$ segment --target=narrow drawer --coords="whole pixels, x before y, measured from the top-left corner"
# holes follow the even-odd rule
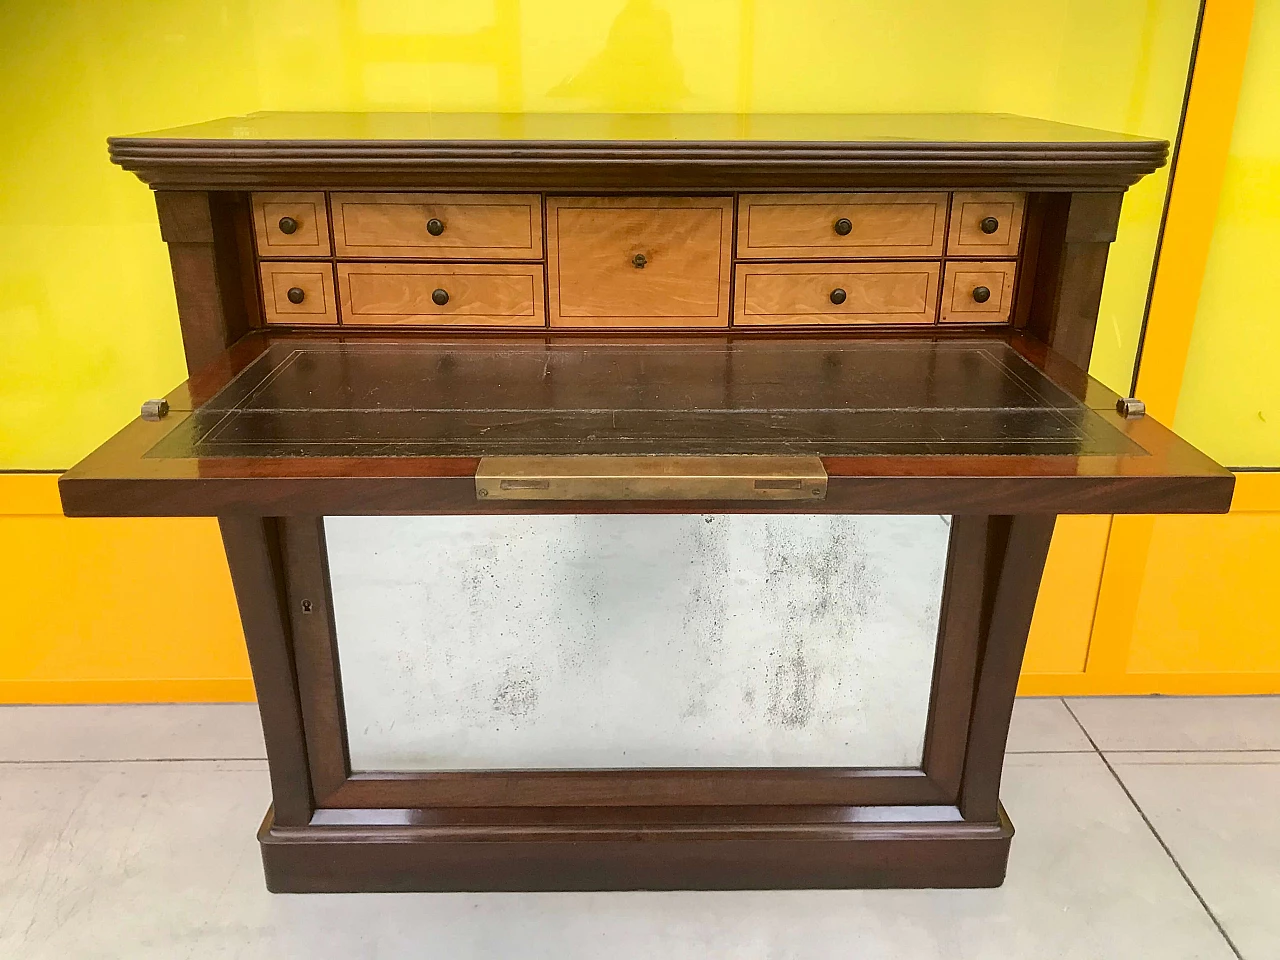
[[[739,201],[737,252],[739,258],[781,258],[828,259],[882,257],[929,257],[941,255],[946,226],[947,193],[853,193],[835,194],[743,195]]]
[[[1016,193],[962,193],[954,194],[947,248],[947,257],[1015,257],[1018,253],[1024,217],[1025,195]]]
[[[1013,290],[1017,264],[1013,261],[998,262],[947,262],[945,269],[941,313],[941,322],[1005,323],[1010,320],[1013,301]]]
[[[383,258],[521,260],[540,259],[542,255],[541,197],[535,195],[427,194],[421,193],[338,193],[331,195],[336,253],[341,257],[374,257]]]
[[[543,326],[545,322],[542,264],[421,264],[339,263],[337,268],[344,324],[394,324],[436,326]]]
[[[940,264],[936,262],[874,262],[854,264],[738,264],[736,270],[734,326],[813,324],[931,324],[935,321]]]
[[[550,325],[565,327],[723,327],[728,325],[732,229],[732,199],[727,197],[687,198],[552,198],[547,199],[549,266]]]
[[[338,324],[332,264],[328,262],[292,262],[273,261],[259,264],[264,305],[264,317],[267,323],[292,324]]]
[[[262,258],[283,257],[329,256],[330,252],[329,222],[323,193],[255,193],[252,197],[252,210],[258,253]]]

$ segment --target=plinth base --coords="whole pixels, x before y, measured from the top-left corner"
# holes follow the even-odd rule
[[[277,827],[270,809],[259,832],[267,886],[273,892],[560,891],[613,890],[996,887],[1003,882],[1013,828],[1002,807],[995,823],[920,820],[841,822],[840,808],[564,809],[366,810],[319,811],[308,826]],[[866,816],[866,808],[846,808],[846,821]]]

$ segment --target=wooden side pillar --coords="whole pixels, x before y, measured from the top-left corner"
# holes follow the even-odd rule
[[[238,195],[188,191],[158,191],[156,201],[162,238],[168,244],[188,372],[196,373],[257,323],[256,287],[246,269],[253,257],[244,249],[249,237],[244,199]]]
[[[960,811],[966,820],[995,821],[999,815],[999,789],[1010,720],[1026,641],[1056,519],[1055,515],[1021,515],[990,518],[986,595],[990,598],[985,642],[979,660],[974,702],[959,800]]]
[[[292,645],[292,636],[277,520],[270,518],[239,516],[219,519],[257,693],[272,786],[275,825],[298,826],[309,823],[314,807]]]
[[[1124,192],[1083,192],[1048,196],[1039,201],[1044,205],[1040,249],[1037,256],[1031,313],[1028,325],[1031,332],[1080,368],[1087,370],[1091,355],[1110,243],[1115,240]]]

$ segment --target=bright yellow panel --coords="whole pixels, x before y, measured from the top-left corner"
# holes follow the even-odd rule
[[[1280,0],[1262,0],[1256,4],[1248,56],[1219,209],[1184,376],[1175,424],[1178,431],[1219,461],[1235,466],[1280,466],[1280,324],[1276,319],[1275,280],[1280,259]]]
[[[1023,675],[1081,673],[1085,669],[1096,602],[1111,521],[1110,516],[1060,516],[1057,521],[1032,624],[1023,665]]]
[[[4,596],[0,606],[0,702],[72,702],[85,698],[100,700],[252,699],[252,688],[244,643],[216,521],[203,519],[68,519],[52,513],[0,513],[0,579]],[[0,478],[0,511],[56,508],[56,475]]]
[[[1280,672],[1280,591],[1276,590],[1277,559],[1280,555],[1280,513],[1232,513],[1225,516],[1167,516],[1156,518],[1139,593],[1127,665],[1130,674]]]
[[[73,0],[12,0],[0,6],[0,107],[9,137],[0,155],[0,315],[7,346],[0,354],[0,469],[66,468],[134,415],[141,400],[170,388],[184,377],[168,267],[148,188],[106,161],[105,137],[260,110],[449,110],[836,111],[1002,111],[1170,138],[1174,137],[1197,10],[1196,0],[980,0],[962,5],[942,0],[706,0],[694,4],[664,0],[489,0],[483,3],[425,4],[411,0],[260,0],[254,3],[126,0],[105,5]],[[1164,186],[1159,174],[1138,185],[1127,202],[1106,285],[1093,371],[1113,387],[1127,386]]]

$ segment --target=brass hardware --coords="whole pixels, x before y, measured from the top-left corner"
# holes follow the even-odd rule
[[[635,267],[639,269],[644,267],[647,262],[646,256],[642,253],[638,253],[632,258],[632,262]]]
[[[815,500],[826,498],[827,475],[820,458],[815,456],[498,456],[481,458],[475,476],[477,499],[508,500]]]
[[[305,298],[305,293],[303,289],[295,286],[288,289],[286,296],[290,303],[297,304],[301,304]]]
[[[829,298],[831,303],[837,305],[844,303],[847,297],[846,291],[841,288],[835,288],[830,293]]]
[[[972,297],[975,302],[980,303],[985,303],[990,299],[991,293],[990,289],[985,286],[976,286],[972,292]]]
[[[153,399],[144,402],[141,407],[140,415],[143,420],[154,422],[161,420],[168,415],[170,408],[167,400],[163,399]]]
[[[297,220],[288,216],[283,216],[278,222],[278,226],[281,232],[287,235],[295,233],[299,225]]]
[[[433,302],[439,306],[445,306],[449,301],[449,296],[448,292],[441,288],[437,288],[432,293],[431,297]]]
[[[994,234],[999,228],[999,222],[997,218],[993,217],[984,217],[979,224],[980,230],[985,234]]]
[[[426,227],[429,234],[433,236],[440,236],[444,231],[445,227],[442,221],[436,218],[432,218],[428,220]]]
[[[841,236],[845,236],[851,233],[852,227],[851,221],[847,218],[841,218],[834,222],[834,229],[837,234]]]
[[[1139,418],[1145,416],[1146,410],[1144,402],[1135,398],[1121,398],[1117,400],[1116,407],[1118,413],[1123,417],[1127,419],[1132,418]]]

